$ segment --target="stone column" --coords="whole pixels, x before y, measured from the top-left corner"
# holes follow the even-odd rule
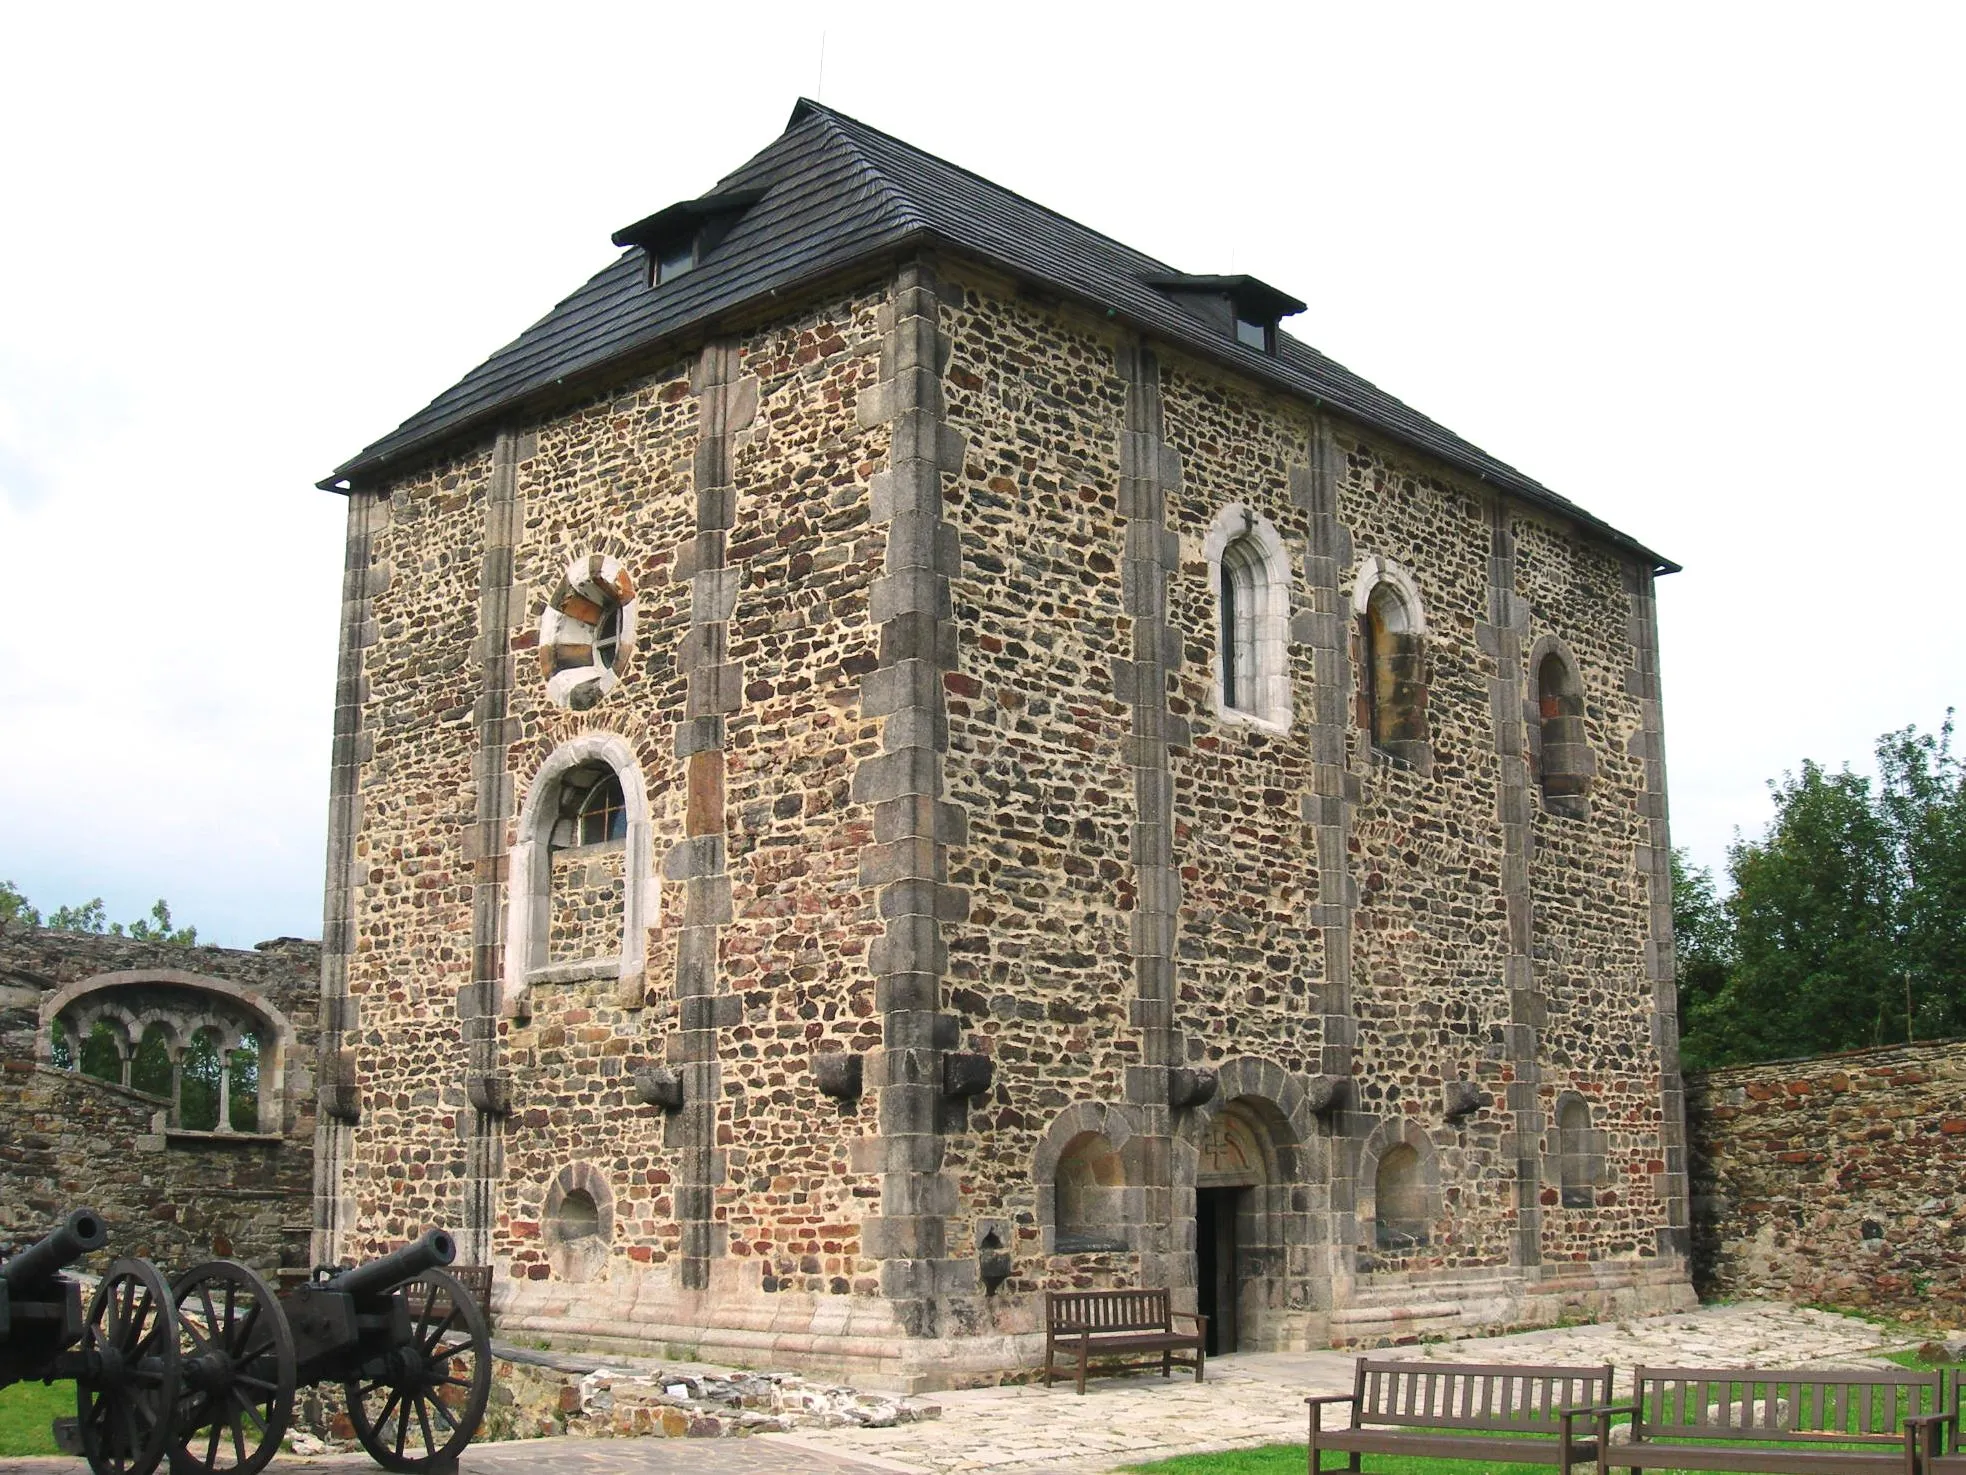
[[[183,1078],[182,1073],[182,1047],[172,1050],[171,1057],[172,1076],[171,1083],[171,1104],[169,1121],[172,1126],[181,1126],[181,1111]]]
[[[684,917],[678,940],[675,989],[679,1027],[667,1043],[667,1057],[683,1080],[683,1105],[665,1124],[665,1144],[680,1151],[674,1196],[681,1241],[680,1283],[693,1291],[708,1287],[711,1262],[724,1250],[723,1230],[714,1220],[714,1194],[725,1178],[726,1162],[716,1143],[721,1093],[719,1030],[740,1022],[740,999],[724,989],[718,966],[720,928],[731,920],[732,890],[727,864],[725,788],[727,718],[742,705],[743,667],[728,660],[728,624],[735,610],[740,573],[727,564],[728,535],[735,522],[736,492],[732,478],[732,438],[755,419],[759,392],[756,378],[740,378],[738,346],[715,341],[704,348],[691,382],[701,414],[694,470],[697,511],[694,536],[677,554],[675,578],[689,581],[690,626],[677,657],[687,688],[685,720],[677,730],[676,752],[685,769],[685,838],[669,853],[664,872],[683,887]]]
[[[1640,835],[1635,849],[1635,866],[1647,889],[1648,929],[1645,956],[1652,997],[1653,1044],[1659,1059],[1662,1110],[1661,1141],[1664,1171],[1654,1182],[1667,1219],[1656,1235],[1661,1256],[1677,1256],[1682,1267],[1690,1267],[1691,1247],[1685,1105],[1680,1063],[1676,989],[1676,964],[1672,918],[1671,862],[1654,573],[1643,566],[1629,565],[1623,580],[1630,603],[1629,636],[1632,664],[1626,675],[1626,689],[1640,704],[1640,728],[1631,741],[1631,753],[1643,762]]]
[[[1320,1278],[1330,1286],[1324,1301],[1326,1310],[1343,1301],[1353,1268],[1349,1248],[1357,1243],[1357,1147],[1364,1120],[1347,1109],[1359,1032],[1352,997],[1352,921],[1356,898],[1349,849],[1354,811],[1360,797],[1360,782],[1349,766],[1354,677],[1351,667],[1351,619],[1341,582],[1354,557],[1352,537],[1340,514],[1340,492],[1346,473],[1345,456],[1328,421],[1319,420],[1306,464],[1291,471],[1292,501],[1306,513],[1308,538],[1304,575],[1310,610],[1296,618],[1293,639],[1311,648],[1314,710],[1308,739],[1313,759],[1313,793],[1304,800],[1303,817],[1315,834],[1317,884],[1313,921],[1319,932],[1324,957],[1319,1066],[1332,1106],[1326,1160],[1328,1199],[1323,1217],[1328,1248],[1324,1276],[1310,1275],[1314,1295]]]
[[[1498,501],[1491,508],[1491,546],[1487,621],[1476,624],[1477,645],[1494,659],[1490,704],[1497,773],[1498,818],[1503,841],[1502,880],[1506,934],[1503,967],[1510,1008],[1505,1040],[1513,1077],[1506,1091],[1516,1157],[1516,1229],[1512,1263],[1527,1271],[1539,1266],[1543,1135],[1539,1035],[1544,1023],[1544,1002],[1536,983],[1532,949],[1533,912],[1529,873],[1534,844],[1534,793],[1530,779],[1524,711],[1524,662],[1529,620],[1528,604],[1516,592],[1515,544],[1508,506]]]
[[[506,841],[515,809],[515,787],[508,757],[515,733],[509,712],[515,674],[511,636],[527,617],[515,598],[515,550],[524,519],[524,502],[518,486],[518,466],[536,452],[533,432],[500,431],[494,442],[480,567],[478,633],[473,655],[480,669],[480,691],[474,712],[478,738],[472,762],[477,806],[464,843],[472,875],[472,981],[457,999],[464,1047],[463,1069],[467,1077],[496,1075],[499,1064],[498,1015],[504,966],[505,906],[510,872]],[[468,1264],[489,1264],[498,1212],[498,1186],[502,1171],[502,1121],[497,1115],[473,1108],[465,1091],[458,1116],[465,1139],[461,1258]]]
[[[1126,419],[1121,441],[1119,504],[1125,527],[1122,595],[1132,629],[1130,659],[1115,659],[1113,674],[1116,695],[1131,705],[1131,735],[1126,741],[1137,807],[1128,848],[1137,892],[1129,940],[1135,987],[1128,1013],[1140,1043],[1140,1064],[1127,1069],[1126,1090],[1135,1128],[1124,1149],[1127,1180],[1140,1197],[1136,1222],[1143,1283],[1181,1288],[1188,1293],[1181,1304],[1193,1306],[1194,1201],[1191,1188],[1177,1199],[1173,1186],[1173,1113],[1170,1107],[1170,1069],[1185,1063],[1174,1021],[1175,940],[1181,892],[1174,852],[1173,787],[1169,751],[1188,747],[1188,725],[1169,711],[1167,684],[1182,659],[1181,639],[1168,620],[1168,575],[1179,565],[1179,537],[1165,525],[1166,497],[1181,486],[1181,458],[1165,443],[1159,365],[1152,351],[1132,345],[1119,352],[1118,371],[1127,384]]]
[[[870,591],[869,619],[879,628],[879,667],[862,683],[861,714],[881,718],[881,751],[859,762],[852,781],[852,800],[873,808],[874,836],[861,855],[860,883],[876,890],[885,930],[869,951],[884,1042],[866,1064],[867,1085],[877,1102],[877,1134],[855,1145],[855,1170],[881,1174],[881,1210],[863,1221],[863,1252],[882,1262],[882,1289],[907,1335],[936,1336],[944,1298],[976,1292],[976,1264],[947,1258],[947,1218],[957,1206],[957,1184],[942,1171],[945,1128],[955,1121],[943,1090],[944,1058],[959,1041],[959,1021],[940,1010],[947,959],[941,924],[968,916],[968,893],[947,884],[947,848],[967,839],[964,815],[941,798],[948,733],[943,675],[957,666],[958,633],[952,618],[951,577],[961,566],[955,530],[942,522],[943,477],[962,470],[965,442],[946,422],[943,382],[950,346],[939,325],[939,284],[929,264],[916,260],[900,267],[882,349],[880,381],[863,393],[856,407],[861,424],[891,426],[889,464],[871,484],[872,522],[887,527],[884,572]]]
[[[354,901],[360,883],[355,844],[361,817],[360,773],[371,747],[363,728],[363,707],[367,697],[364,651],[378,638],[372,603],[383,573],[372,564],[373,541],[389,525],[389,502],[384,495],[351,490],[348,500],[342,619],[332,747],[323,929],[319,1036],[315,1081],[336,1080],[338,1055],[360,1026],[358,1004],[348,993],[348,967],[355,948]],[[354,1221],[354,1204],[346,1189],[346,1166],[353,1130],[324,1111],[317,1118],[314,1164],[314,1207],[310,1254],[315,1263],[338,1263],[347,1248]]]
[[[230,1094],[231,1074],[231,1050],[220,1049],[216,1052],[220,1067],[218,1087],[218,1111],[215,1129],[220,1132],[232,1131]]]

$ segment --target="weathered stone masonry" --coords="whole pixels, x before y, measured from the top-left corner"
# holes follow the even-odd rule
[[[320,959],[318,944],[284,937],[251,951],[157,944],[122,937],[0,928],[0,1247],[37,1238],[75,1206],[94,1207],[109,1223],[110,1244],[82,1267],[97,1272],[118,1255],[146,1256],[171,1273],[218,1253],[241,1259],[269,1274],[281,1269],[298,1274],[309,1264],[316,1111],[315,1051]],[[188,1033],[216,1018],[253,1025],[259,1042],[260,1086],[254,1123],[234,1123],[222,1115],[218,1130],[187,1128],[172,1098],[56,1066],[51,1060],[52,1024],[64,1018],[73,1065],[81,1065],[79,1041],[92,1017],[124,1025],[129,1047],[160,1026],[182,1048]]]
[[[910,1335],[933,1336],[940,1330],[939,1301],[974,1289],[974,1263],[950,1258],[945,1218],[956,1209],[955,1181],[943,1171],[943,1133],[962,1119],[963,1108],[949,1090],[958,1021],[942,1011],[942,984],[948,958],[942,923],[967,916],[967,893],[948,884],[947,847],[965,839],[963,813],[944,799],[942,767],[949,735],[943,675],[959,666],[949,584],[960,555],[941,518],[944,476],[962,469],[963,441],[946,423],[942,379],[950,348],[940,326],[939,284],[927,263],[904,266],[896,283],[879,380],[860,399],[861,421],[890,425],[889,466],[872,482],[873,520],[888,526],[883,575],[870,590],[869,620],[880,629],[879,666],[862,691],[862,714],[881,717],[881,752],[862,761],[854,777],[853,799],[874,808],[874,837],[861,862],[861,884],[876,888],[884,929],[868,956],[883,1022],[882,1046],[870,1063],[867,1081],[877,1100],[879,1135],[866,1142],[867,1167],[881,1174],[880,1212],[863,1227],[866,1252],[881,1262],[882,1290]]]
[[[1046,1288],[1164,1283],[1246,1348],[1357,1342],[1686,1299],[1667,941],[1659,926],[1665,813],[1649,566],[1630,549],[1389,439],[1342,412],[955,250],[909,244],[645,351],[613,375],[508,409],[447,460],[388,471],[353,524],[325,1018],[349,1120],[323,1133],[322,1242],[345,1254],[460,1221],[498,1270],[500,1313],[515,1332],[831,1367],[901,1384],[988,1377],[1032,1355]],[[1565,674],[1564,791],[1541,792],[1537,663],[1557,651]],[[621,611],[613,666],[598,673],[599,604],[567,604],[568,581],[605,566]],[[625,840],[566,826],[615,780]],[[1231,573],[1254,600],[1248,626],[1227,619]],[[1373,703],[1414,698],[1382,733]]]
[[[1694,1151],[1691,1177],[1695,1273],[1704,1294],[1722,1297],[1770,1296],[1797,1301],[1873,1307],[1923,1321],[1954,1322],[1966,1304],[1966,1191],[1966,1044],[1954,1039],[1690,1074],[1686,1084]]]

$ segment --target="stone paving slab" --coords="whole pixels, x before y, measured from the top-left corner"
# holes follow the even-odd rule
[[[785,1435],[713,1439],[554,1439],[479,1445],[467,1452],[459,1475],[537,1475],[564,1470],[592,1475],[834,1475],[879,1471],[919,1475],[1104,1475],[1125,1465],[1211,1449],[1302,1440],[1304,1396],[1351,1390],[1353,1355],[1328,1351],[1242,1354],[1209,1362],[1206,1383],[1148,1375],[1095,1379],[1080,1398],[1068,1384],[974,1389],[934,1395],[944,1410],[940,1419],[883,1429],[844,1428]],[[1876,1363],[1881,1349],[1908,1344],[1857,1318],[1769,1303],[1742,1303],[1659,1317],[1412,1346],[1374,1353],[1397,1358],[1540,1364],[1617,1364],[1621,1386],[1634,1365],[1799,1366]],[[374,1469],[360,1454],[303,1459],[285,1455],[270,1467],[272,1473]],[[0,1460],[0,1475],[75,1475],[87,1467],[75,1460]]]

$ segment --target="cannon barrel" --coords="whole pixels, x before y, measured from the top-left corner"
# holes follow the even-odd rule
[[[417,1240],[381,1257],[339,1272],[322,1283],[325,1289],[356,1295],[384,1294],[428,1270],[448,1265],[455,1259],[455,1241],[448,1232],[433,1228]]]
[[[0,1274],[10,1291],[24,1292],[50,1281],[63,1269],[85,1254],[103,1247],[107,1241],[107,1229],[101,1217],[93,1209],[81,1208],[73,1211],[44,1237],[0,1264]]]

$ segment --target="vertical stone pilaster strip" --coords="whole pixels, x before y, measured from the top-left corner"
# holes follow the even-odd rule
[[[1179,566],[1179,539],[1166,525],[1166,498],[1181,487],[1181,457],[1165,443],[1159,365],[1152,351],[1129,345],[1118,352],[1118,371],[1128,387],[1120,451],[1119,511],[1124,522],[1122,605],[1131,622],[1130,656],[1114,660],[1114,692],[1131,707],[1131,734],[1125,746],[1133,777],[1136,811],[1128,848],[1137,894],[1128,937],[1135,987],[1128,1014],[1140,1044],[1140,1065],[1127,1069],[1126,1094],[1136,1116],[1127,1146],[1127,1175],[1140,1197],[1133,1219],[1144,1285],[1193,1287],[1195,1262],[1187,1250],[1194,1203],[1175,1204],[1173,1189],[1173,1125],[1169,1097],[1169,1069],[1184,1062],[1174,1022],[1176,932],[1181,893],[1174,849],[1173,790],[1169,750],[1188,747],[1187,723],[1169,712],[1168,681],[1181,662],[1181,640],[1168,619],[1168,578]]]
[[[1642,761],[1644,782],[1641,798],[1640,834],[1634,851],[1637,871],[1647,890],[1648,934],[1644,953],[1653,996],[1653,1043],[1660,1062],[1662,1111],[1661,1142],[1665,1171],[1656,1187],[1666,1212],[1666,1222],[1657,1235],[1661,1257],[1678,1257],[1682,1271],[1690,1268],[1691,1244],[1685,1103],[1679,1053],[1676,987],[1676,960],[1672,914],[1671,858],[1655,584],[1653,571],[1634,565],[1625,570],[1625,588],[1630,601],[1629,640],[1633,664],[1627,675],[1627,689],[1640,705],[1640,727],[1632,742],[1632,753]]]
[[[975,1291],[975,1262],[948,1259],[947,1219],[957,1205],[956,1183],[943,1171],[943,1130],[953,1122],[943,1091],[943,1054],[958,1043],[958,1020],[940,1011],[947,956],[941,925],[967,917],[968,893],[947,884],[947,848],[966,841],[965,816],[942,798],[948,729],[943,675],[958,663],[950,581],[961,565],[955,530],[942,521],[943,478],[963,467],[964,439],[946,423],[943,381],[951,345],[940,327],[940,285],[927,262],[915,261],[899,269],[877,384],[864,392],[856,408],[862,425],[890,425],[890,462],[871,484],[872,521],[888,528],[883,571],[870,590],[869,618],[879,631],[879,666],[862,685],[861,714],[882,719],[880,752],[861,761],[852,779],[852,799],[873,809],[874,837],[861,856],[860,883],[876,890],[885,931],[869,951],[884,1044],[868,1063],[868,1086],[877,1103],[877,1135],[862,1143],[857,1165],[881,1175],[880,1211],[863,1222],[863,1252],[882,1262],[882,1290],[908,1336],[937,1335],[943,1298]]]
[[[742,704],[743,668],[728,659],[728,630],[738,595],[738,572],[727,564],[728,537],[735,522],[736,496],[732,473],[733,437],[756,417],[758,381],[739,377],[740,357],[735,343],[706,344],[692,380],[701,413],[694,471],[696,514],[694,537],[677,558],[676,577],[690,581],[690,625],[677,659],[686,683],[686,718],[677,730],[676,751],[685,775],[685,835],[666,860],[665,873],[683,887],[684,917],[678,939],[675,988],[679,1023],[666,1048],[683,1081],[683,1105],[665,1127],[666,1144],[680,1150],[674,1203],[679,1224],[681,1285],[690,1291],[707,1289],[712,1261],[722,1254],[725,1241],[714,1214],[716,1189],[726,1180],[726,1162],[718,1148],[717,1127],[722,1092],[719,1031],[740,1021],[740,1000],[723,988],[719,964],[720,930],[732,917],[725,796],[727,719]]]
[[[368,694],[364,652],[378,637],[372,604],[379,578],[373,559],[375,537],[388,526],[390,511],[387,495],[351,490],[348,495],[344,582],[331,763],[316,1082],[339,1080],[339,1054],[359,1025],[359,1010],[348,989],[349,963],[355,949],[354,901],[360,878],[355,844],[361,821],[361,769],[370,749],[362,718]],[[350,1245],[356,1210],[346,1182],[353,1128],[322,1111],[317,1115],[311,1254],[315,1263],[337,1263]]]
[[[506,885],[509,873],[508,828],[515,811],[509,756],[513,736],[510,708],[514,677],[515,550],[524,519],[517,467],[534,453],[535,435],[502,430],[494,442],[481,563],[476,657],[482,674],[475,716],[478,733],[473,769],[477,797],[474,821],[467,835],[467,858],[473,874],[473,979],[458,1001],[468,1076],[496,1074],[499,1060],[499,996],[503,976]],[[467,1263],[490,1264],[498,1211],[498,1187],[502,1172],[502,1126],[498,1116],[467,1106],[460,1115],[466,1131],[462,1253]]]
[[[1510,1002],[1506,1049],[1513,1073],[1507,1092],[1516,1152],[1516,1230],[1513,1263],[1526,1271],[1540,1265],[1542,1108],[1539,1039],[1545,1012],[1535,977],[1532,948],[1533,915],[1529,873],[1534,842],[1533,809],[1524,718],[1523,660],[1528,630],[1528,607],[1516,591],[1515,543],[1507,506],[1498,501],[1492,506],[1487,623],[1477,627],[1478,646],[1494,652],[1496,670],[1491,682],[1491,717],[1497,764],[1498,819],[1503,840],[1502,885],[1505,910],[1504,982]]]
[[[1345,477],[1345,457],[1329,423],[1321,420],[1315,429],[1308,464],[1291,470],[1292,500],[1306,513],[1308,540],[1304,577],[1311,610],[1299,618],[1292,637],[1310,648],[1313,667],[1313,712],[1309,738],[1313,764],[1313,793],[1306,799],[1304,817],[1315,835],[1317,890],[1313,923],[1320,934],[1325,970],[1320,1021],[1319,1073],[1350,1085],[1359,1035],[1352,994],[1352,920],[1356,900],[1349,846],[1359,784],[1349,769],[1348,754],[1353,709],[1349,614],[1341,582],[1354,557],[1352,536],[1340,513],[1339,490]],[[1342,1283],[1353,1272],[1347,1248],[1357,1243],[1356,1153],[1342,1132],[1336,1133],[1328,1163],[1327,1241],[1331,1252],[1324,1280]],[[1342,1107],[1338,1118],[1341,1129],[1348,1118]]]

